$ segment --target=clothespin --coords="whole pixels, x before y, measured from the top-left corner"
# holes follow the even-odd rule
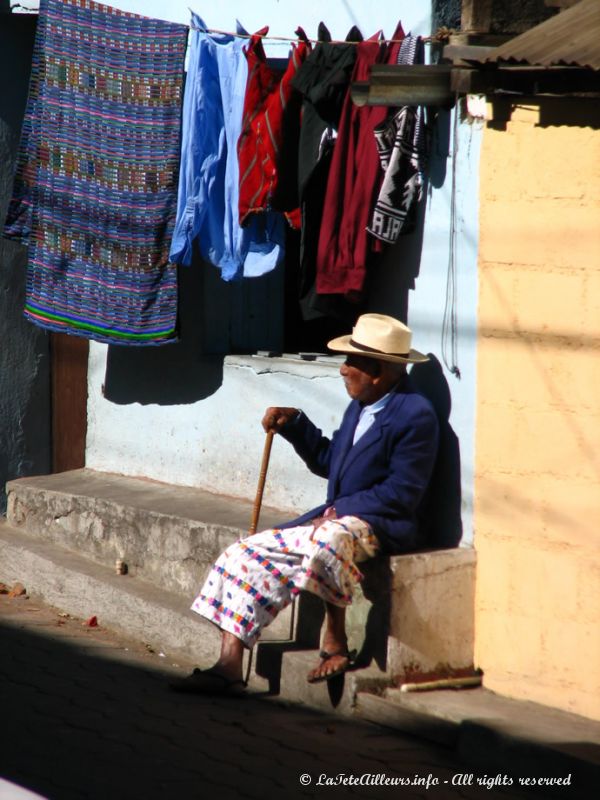
[[[304,30],[301,26],[298,26],[294,33],[295,33],[295,35],[309,47],[310,47],[310,42]]]
[[[325,24],[321,21],[319,24],[317,37],[319,42],[331,42],[332,37],[329,30]]]

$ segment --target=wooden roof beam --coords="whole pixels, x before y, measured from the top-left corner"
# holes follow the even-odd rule
[[[522,95],[536,96],[541,94],[568,95],[597,94],[600,90],[600,74],[594,71],[572,67],[535,67],[518,65],[484,70],[454,68],[451,73],[450,88],[453,93],[462,94],[483,94],[492,95],[498,92],[510,93],[515,97]]]
[[[383,105],[397,107],[406,105],[441,106],[450,107],[454,102],[454,94],[450,88],[450,79],[451,65],[438,64],[436,65],[387,65],[373,66],[370,80],[365,82],[355,82],[351,88],[352,101],[357,105]]]
[[[562,10],[569,8],[579,2],[579,0],[545,0],[545,5],[548,7],[557,7]]]

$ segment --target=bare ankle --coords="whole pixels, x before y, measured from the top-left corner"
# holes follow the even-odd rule
[[[242,677],[243,671],[243,660],[244,646],[240,639],[227,632],[222,632],[221,649],[219,658],[212,668],[216,672],[232,679],[237,679]]]

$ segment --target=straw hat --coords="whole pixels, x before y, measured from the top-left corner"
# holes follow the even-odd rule
[[[350,353],[397,363],[421,363],[430,360],[427,356],[411,348],[412,332],[406,325],[392,317],[379,314],[364,314],[359,317],[354,327],[351,335],[338,337],[328,342],[328,348],[337,352]]]

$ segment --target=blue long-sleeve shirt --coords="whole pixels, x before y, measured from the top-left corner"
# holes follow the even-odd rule
[[[280,213],[269,212],[242,228],[239,223],[239,175],[237,143],[241,130],[244,99],[247,77],[247,63],[243,51],[244,39],[225,34],[208,34],[203,19],[192,13],[188,71],[183,104],[182,143],[176,224],[170,250],[171,262],[187,265],[191,264],[193,243],[196,239],[201,256],[219,268],[223,279],[227,281],[242,277],[257,277],[274,269],[284,255],[285,221]],[[238,32],[244,31],[238,23]]]

